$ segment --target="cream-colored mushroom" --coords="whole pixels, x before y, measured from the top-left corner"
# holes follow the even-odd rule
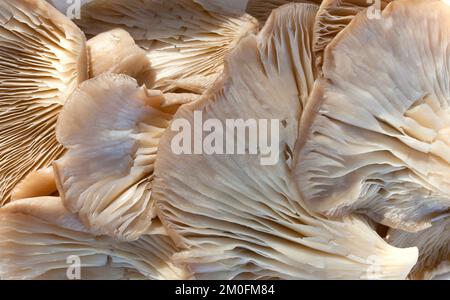
[[[291,176],[290,165],[303,105],[306,101],[314,75],[314,60],[307,55],[312,47],[313,25],[318,6],[309,4],[293,4],[275,10],[259,35],[246,37],[230,55],[222,81],[199,101],[181,107],[174,117],[174,127],[164,133],[156,160],[152,197],[156,202],[158,214],[169,233],[183,250],[174,256],[176,262],[189,264],[199,279],[335,279],[405,278],[417,260],[417,248],[399,249],[389,245],[363,220],[355,216],[336,221],[328,220],[305,209]],[[255,154],[220,154],[220,149],[211,153],[194,154],[193,148],[191,152],[177,153],[172,146],[178,146],[180,131],[177,124],[189,124],[193,129],[200,113],[205,120],[223,123],[227,120],[280,120],[279,131],[273,130],[270,139],[279,152],[273,164],[262,165],[261,158],[265,157],[260,147]],[[202,133],[202,138],[211,140],[210,133],[216,136],[211,145],[229,145],[228,134],[216,127]],[[240,149],[251,149],[251,143],[230,134]],[[196,139],[188,139],[184,141],[195,143]],[[236,129],[231,125],[228,130]]]
[[[356,212],[366,214],[375,220],[388,226],[409,231],[417,231],[429,227],[433,219],[446,212],[450,206],[450,113],[450,91],[448,87],[450,68],[447,49],[450,44],[450,7],[439,1],[410,0],[391,2],[382,13],[382,22],[372,20],[365,14],[359,14],[346,29],[339,34],[327,48],[323,68],[324,78],[318,81],[300,125],[302,129],[295,153],[297,154],[294,170],[297,186],[310,209],[337,217]]]
[[[75,215],[66,210],[60,198],[56,197],[43,197],[18,200],[0,208],[0,279],[79,279],[86,280],[109,279],[186,279],[192,277],[186,268],[174,266],[171,262],[171,257],[177,250],[162,228],[155,222],[152,234],[131,243],[120,242],[108,237],[94,235],[87,230]]]
[[[379,0],[375,1],[365,0],[323,0],[316,18],[314,33],[314,51],[317,58],[317,63],[320,67],[323,63],[323,55],[326,47],[342,30],[346,28],[358,13],[365,13],[369,19],[380,22],[382,10],[393,0]]]
[[[139,86],[135,80],[125,75],[105,74],[82,83],[68,100],[59,118],[57,129],[57,139],[67,149],[67,153],[54,164],[57,184],[61,196],[65,204],[71,212],[78,213],[80,218],[87,228],[98,234],[105,234],[126,240],[136,240],[150,229],[155,216],[154,205],[150,200],[154,163],[158,151],[159,139],[168,126],[171,119],[178,106],[190,99],[189,95],[163,95],[162,91],[150,90]]]
[[[253,18],[247,15],[238,16],[232,15],[215,14],[206,10],[200,5],[191,0],[130,0],[124,4],[122,0],[94,0],[82,6],[81,19],[76,22],[87,34],[91,36],[116,28],[121,28],[129,32],[139,46],[145,49],[156,75],[154,88],[160,89],[166,92],[180,90],[191,92],[202,92],[222,74],[224,58],[240,39],[250,32],[255,32],[258,26],[257,21]]]
[[[12,191],[11,196],[11,201],[22,199],[55,195],[57,193],[57,189],[52,166],[46,168],[31,172],[21,181],[16,185]]]
[[[56,140],[54,131],[58,114],[67,97],[79,83],[87,78],[87,69],[85,39],[83,33],[67,18],[46,2],[42,0],[0,0],[0,154],[0,205],[9,201],[14,187],[31,172],[50,166],[53,160],[57,158],[63,153],[64,149]]]
[[[146,56],[146,52],[135,44],[133,39],[128,32],[122,29],[114,29],[100,34],[87,41],[87,47],[89,55],[90,65],[90,79],[105,73],[125,74],[136,79],[140,85],[145,84],[148,88],[152,87],[154,83],[155,73],[152,69],[149,61]]]

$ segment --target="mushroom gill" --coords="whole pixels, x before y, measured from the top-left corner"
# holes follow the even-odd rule
[[[0,0],[0,7],[0,171],[0,206],[11,200],[11,193],[15,185],[31,172],[50,166],[54,159],[58,158],[64,151],[63,147],[56,141],[55,128],[58,115],[67,97],[79,83],[87,78],[87,70],[85,38],[82,32],[67,18],[46,2],[42,0]]]
[[[67,211],[59,197],[42,197],[14,201],[0,209],[0,279],[50,279],[54,280],[71,279],[91,280],[106,279],[186,279],[191,277],[190,273],[186,268],[174,266],[171,262],[171,257],[177,250],[162,228],[155,222],[152,234],[130,243],[121,242],[109,237],[92,234],[78,219],[76,215]]]
[[[294,170],[297,186],[310,209],[335,217],[356,213],[366,214],[378,222],[391,227],[408,231],[419,231],[431,226],[432,220],[447,212],[450,206],[450,112],[450,91],[448,83],[450,68],[447,49],[450,45],[450,7],[439,1],[410,0],[391,2],[382,13],[382,22],[372,20],[365,14],[359,14],[346,29],[339,34],[327,48],[323,68],[323,78],[317,82],[305,112],[306,117],[301,121],[301,132],[295,153],[297,153]]]
[[[125,2],[121,0],[94,0],[82,6],[81,19],[76,22],[85,32],[89,37],[115,28],[121,28],[129,32],[139,46],[146,50],[147,56],[156,75],[154,88],[163,90],[165,92],[181,90],[200,94],[213,83],[222,72],[224,58],[240,39],[247,34],[256,31],[258,26],[257,21],[248,15],[239,16],[213,13],[206,10],[199,4],[192,0],[130,0]]]
[[[417,248],[399,249],[389,245],[361,218],[354,216],[333,221],[309,212],[297,192],[290,170],[291,153],[297,138],[299,119],[310,87],[304,77],[313,76],[314,59],[304,56],[312,46],[313,23],[318,7],[310,4],[291,4],[275,10],[259,35],[252,35],[242,40],[227,60],[225,74],[220,84],[196,102],[182,106],[175,115],[172,128],[164,133],[156,161],[152,197],[156,202],[158,216],[182,251],[174,255],[175,262],[189,264],[198,279],[344,279],[405,278],[417,260]],[[226,120],[282,120],[278,131],[272,131],[271,140],[279,151],[273,163],[262,164],[262,159],[267,158],[261,146],[255,154],[224,154],[218,146],[234,142],[238,148],[248,149],[252,147],[249,141],[238,138],[224,141]],[[173,149],[178,145],[180,131],[177,124],[195,126],[199,114],[205,120],[217,120],[223,125],[223,137],[218,122],[203,134],[203,141],[211,140],[210,134],[216,137],[210,145],[216,150],[211,153],[190,151],[179,153]],[[195,144],[195,140],[187,138],[182,141]]]

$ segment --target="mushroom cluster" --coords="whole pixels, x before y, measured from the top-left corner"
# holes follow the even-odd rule
[[[429,279],[450,277],[450,4],[442,0],[92,0],[72,3],[68,8],[64,0],[0,0],[0,279]],[[263,163],[270,143],[276,149],[273,163]],[[182,127],[194,128],[193,134],[181,134]],[[175,143],[186,151],[173,150]]]

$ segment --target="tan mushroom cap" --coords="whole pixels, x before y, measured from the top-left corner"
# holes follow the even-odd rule
[[[130,0],[125,3],[121,0],[95,0],[83,5],[81,15],[82,19],[77,22],[82,29],[89,35],[95,35],[116,28],[121,28],[129,32],[139,46],[145,49],[152,66],[156,73],[155,84],[154,88],[160,89],[166,92],[181,89],[191,92],[204,91],[203,81],[213,83],[222,72],[224,58],[239,40],[249,32],[255,32],[258,26],[257,21],[248,15],[237,16],[233,15],[221,15],[208,12],[200,5],[191,0],[166,0],[162,1],[148,0]]]
[[[419,250],[419,256],[418,263],[415,265],[410,274],[410,278],[415,280],[422,279],[430,279],[443,277],[450,272],[450,218],[448,217],[433,222],[431,227],[419,232],[413,233],[397,230],[390,230],[388,237],[388,242],[397,247],[411,247],[416,246]]]
[[[0,166],[0,206],[10,200],[11,192],[15,185],[31,172],[50,166],[53,160],[63,154],[63,148],[56,140],[54,132],[58,114],[66,98],[77,85],[87,77],[87,69],[85,39],[83,33],[67,18],[43,0],[0,0]]]
[[[324,77],[317,83],[301,125],[300,141],[296,147],[296,160],[294,170],[297,185],[309,208],[333,216],[340,216],[355,212],[366,214],[384,225],[409,231],[417,231],[430,226],[430,221],[450,208],[450,116],[449,112],[450,92],[448,81],[450,70],[447,48],[450,43],[450,7],[439,1],[394,1],[383,11],[382,20],[370,20],[366,14],[359,14],[354,20],[327,48],[323,69]]]
[[[38,197],[51,196],[57,194],[57,189],[53,169],[51,166],[46,168],[31,172],[20,182],[15,186],[11,194],[11,201],[22,199]]]
[[[150,62],[147,58],[145,51],[135,44],[133,39],[128,32],[122,29],[114,29],[100,34],[87,41],[87,46],[90,62],[90,78],[96,77],[104,73],[109,73],[124,74],[136,79],[140,85],[146,85],[147,89],[153,87],[155,74],[151,67]]]
[[[314,60],[305,58],[305,54],[312,45],[313,22],[318,6],[309,4],[293,4],[275,10],[261,33],[257,36],[252,35],[242,40],[227,60],[225,73],[222,82],[200,100],[181,107],[173,120],[186,120],[194,127],[194,114],[201,112],[204,120],[251,120],[272,119],[281,121],[279,136],[280,155],[275,165],[261,165],[261,151],[256,155],[185,154],[177,155],[171,148],[177,131],[167,130],[162,138],[156,163],[152,199],[156,200],[158,215],[178,245],[184,250],[174,256],[175,262],[188,263],[198,279],[320,279],[405,278],[417,260],[417,248],[398,249],[389,245],[362,219],[352,217],[337,221],[326,220],[305,210],[290,174],[290,154],[298,133],[297,126],[302,110],[302,95],[308,94],[303,89],[308,81],[308,75],[313,74]],[[270,138],[276,140],[274,133]]]
[[[154,234],[143,237],[139,240],[131,243],[120,242],[105,236],[96,236],[89,232],[79,221],[76,216],[66,210],[60,198],[54,197],[43,197],[18,200],[0,208],[0,279],[75,279],[69,276],[77,276],[75,269],[76,263],[80,263],[80,279],[85,280],[108,279],[185,279],[190,277],[189,272],[182,268],[174,266],[170,261],[172,256],[177,250],[168,237],[155,227]]]
[[[71,212],[78,213],[80,218],[86,226],[96,233],[109,235],[126,240],[135,240],[148,231],[155,216],[154,207],[150,200],[154,163],[158,149],[159,139],[168,126],[171,119],[179,104],[184,102],[183,94],[167,98],[160,91],[148,90],[139,86],[135,80],[125,75],[105,74],[85,82],[71,95],[59,118],[57,129],[58,141],[67,148],[67,153],[54,164],[58,188],[65,204]]]
[[[316,20],[314,34],[314,51],[317,57],[317,64],[321,66],[323,63],[323,57],[325,48],[342,30],[346,28],[357,14],[363,11],[373,20],[377,19],[381,14],[382,10],[393,0],[381,0],[377,2],[365,0],[323,0],[320,7]]]

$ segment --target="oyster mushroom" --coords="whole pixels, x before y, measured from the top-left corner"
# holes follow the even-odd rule
[[[226,63],[225,74],[221,82],[199,100],[181,107],[175,115],[172,125],[181,122],[196,126],[196,115],[202,114],[204,120],[218,120],[223,123],[227,120],[280,120],[280,131],[271,134],[270,139],[280,151],[274,164],[262,165],[260,160],[265,156],[260,147],[256,154],[227,155],[217,152],[198,154],[187,153],[177,154],[173,147],[179,133],[177,125],[166,131],[160,143],[160,152],[156,160],[152,197],[156,202],[158,215],[170,234],[182,251],[174,255],[175,262],[189,264],[198,279],[320,279],[405,278],[417,259],[417,248],[399,249],[387,244],[368,224],[358,217],[351,217],[336,221],[328,220],[306,210],[290,173],[291,150],[295,145],[302,108],[309,90],[309,76],[313,76],[314,60],[305,54],[311,49],[313,25],[318,6],[309,4],[294,4],[285,6],[274,11],[260,34],[247,36],[232,52]],[[252,148],[251,144],[236,137],[233,141],[247,149]],[[221,144],[220,133],[213,144]],[[212,131],[208,134],[202,133],[205,140]]]
[[[346,28],[357,14],[364,11],[370,19],[375,21],[381,17],[381,12],[392,0],[379,0],[375,1],[367,0],[323,0],[316,18],[314,33],[314,51],[317,58],[317,63],[320,67],[323,62],[323,55],[326,47],[342,30]]]
[[[125,3],[120,0],[93,0],[82,7],[81,19],[76,22],[87,34],[91,36],[116,28],[121,28],[129,32],[139,46],[145,49],[156,75],[154,88],[166,92],[180,90],[191,92],[201,93],[213,83],[223,70],[223,61],[225,56],[243,36],[250,32],[255,32],[258,26],[257,21],[248,15],[239,16],[216,14],[207,11],[200,5],[191,0],[166,0],[162,1],[154,0],[130,0]]]
[[[56,197],[44,197],[18,200],[0,208],[0,279],[80,279],[84,280],[109,279],[185,279],[190,277],[190,273],[185,269],[173,265],[170,261],[172,254],[177,251],[175,247],[159,225],[155,225],[153,234],[131,243],[119,242],[109,237],[92,235],[74,215],[66,210],[60,198]]]
[[[87,78],[87,70],[85,40],[83,33],[67,18],[46,2],[42,0],[0,0],[0,7],[0,162],[0,206],[10,200],[13,187],[31,172],[50,166],[53,160],[59,157],[64,151],[63,147],[56,141],[55,128],[57,117],[67,97],[79,83]]]
[[[310,209],[335,217],[356,213],[366,214],[378,222],[391,227],[413,232],[425,229],[431,225],[431,221],[448,210],[450,206],[450,117],[449,110],[450,98],[448,82],[450,67],[448,57],[450,22],[450,7],[439,1],[412,0],[408,1],[395,1],[388,5],[382,14],[382,22],[370,20],[366,14],[359,14],[353,21],[327,48],[323,68],[324,78],[317,82],[301,124],[302,131],[295,152],[297,154],[294,169],[297,186]]]
[[[105,74],[82,83],[68,100],[59,118],[57,129],[57,139],[67,149],[67,153],[54,163],[55,174],[59,192],[65,204],[71,212],[77,213],[86,227],[98,234],[105,234],[125,240],[135,240],[148,231],[152,225],[152,220],[155,216],[154,206],[150,200],[154,163],[158,151],[159,139],[168,126],[173,114],[180,104],[184,103],[188,95],[179,94],[175,96],[165,95],[160,91],[150,90],[139,86],[135,80],[125,75]]]
[[[11,196],[11,201],[22,199],[30,198],[47,196],[51,196],[57,193],[57,189],[54,174],[52,166],[46,168],[31,172],[21,181],[16,185],[12,191]]]
[[[149,88],[153,87],[155,74],[151,67],[150,62],[146,56],[146,52],[135,44],[133,39],[128,32],[122,29],[114,29],[100,34],[87,41],[87,46],[90,62],[90,78],[96,77],[104,73],[109,73],[124,74],[136,79],[140,85],[145,85]]]

